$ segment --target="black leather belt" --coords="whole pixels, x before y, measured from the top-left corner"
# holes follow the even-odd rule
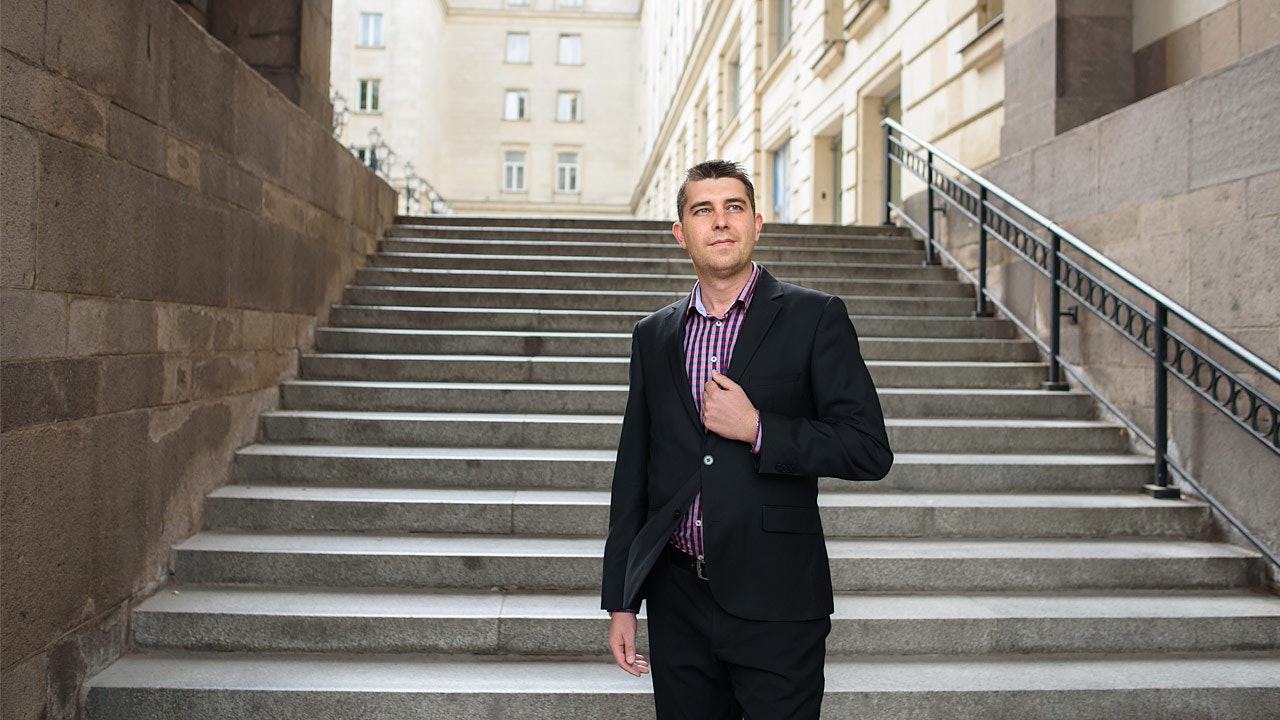
[[[706,563],[684,552],[668,542],[662,555],[665,560],[697,575],[697,577],[703,580],[707,580]]]

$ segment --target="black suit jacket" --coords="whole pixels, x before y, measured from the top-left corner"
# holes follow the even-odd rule
[[[762,445],[759,456],[750,452],[750,445],[703,431],[689,388],[682,346],[688,297],[641,320],[633,331],[629,392],[613,480],[609,532],[604,553],[602,608],[639,610],[644,582],[697,491],[702,490],[705,550],[711,592],[723,609],[742,618],[764,620],[807,620],[829,615],[833,610],[831,577],[816,499],[818,477],[876,481],[887,474],[893,462],[880,405],[845,306],[839,298],[778,281],[762,270],[732,354],[728,377],[741,385],[761,415]]]

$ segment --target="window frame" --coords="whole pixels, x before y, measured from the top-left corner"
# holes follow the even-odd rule
[[[556,118],[557,122],[574,123],[582,123],[582,95],[581,91],[575,90],[560,90],[557,94],[557,103]],[[564,114],[566,98],[570,98],[568,107],[571,112]]]
[[[509,193],[523,193],[528,192],[528,154],[526,150],[517,150],[509,149],[503,151],[502,191]],[[513,155],[519,155],[519,160],[513,159]]]
[[[555,192],[565,194],[581,194],[581,153],[577,151],[557,151],[555,167]],[[572,162],[567,162],[563,158],[572,156]]]
[[[508,121],[525,121],[529,120],[528,108],[529,104],[528,98],[530,92],[526,89],[509,89],[505,91],[504,97],[503,120]],[[513,117],[512,110],[513,99],[516,104],[515,108],[516,112]]]
[[[583,50],[582,35],[579,33],[563,33],[559,35],[557,58],[557,64],[570,66],[583,65]],[[566,41],[575,41],[570,43],[566,46]],[[566,54],[566,49],[572,50]]]
[[[381,112],[380,97],[380,78],[359,78],[357,82],[358,86],[357,93],[357,104],[356,111],[364,113],[376,113]]]
[[[383,25],[384,14],[380,12],[361,12],[357,48],[385,48],[385,39]],[[376,33],[367,33],[370,26],[368,21],[376,18],[376,23],[371,24],[376,28]]]
[[[508,64],[531,64],[531,38],[529,32],[509,31],[507,34],[507,40],[504,58],[504,62]],[[523,59],[513,59],[513,56],[521,54],[512,51],[520,48],[513,47],[513,41],[518,38],[523,38]]]

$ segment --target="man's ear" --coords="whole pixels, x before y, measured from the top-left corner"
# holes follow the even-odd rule
[[[762,230],[763,220],[763,216],[761,213],[757,212],[755,216],[755,229],[758,236]]]
[[[683,228],[681,222],[674,222],[672,228],[672,232],[681,248],[686,248],[685,241],[683,235]]]

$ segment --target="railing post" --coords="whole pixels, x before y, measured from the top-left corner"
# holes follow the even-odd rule
[[[1057,233],[1051,233],[1050,284],[1050,343],[1049,380],[1041,385],[1044,390],[1065,391],[1070,387],[1062,379],[1060,359],[1061,349],[1061,295],[1059,286],[1061,239]]]
[[[1162,303],[1157,302],[1154,315],[1152,350],[1154,358],[1153,399],[1154,410],[1153,447],[1155,455],[1155,461],[1153,483],[1145,486],[1146,492],[1156,498],[1180,498],[1180,490],[1170,485],[1167,456],[1168,442],[1168,376],[1166,367],[1167,357],[1167,307]]]
[[[887,226],[892,225],[891,213],[892,195],[892,169],[893,165],[892,156],[892,129],[887,123],[884,127],[885,137],[885,156],[883,197],[884,203],[883,225]]]
[[[925,246],[926,255],[925,265],[935,265],[933,245],[935,238],[935,210],[934,156],[932,150],[927,150],[926,176],[927,180],[927,236]]]
[[[980,203],[978,215],[979,233],[979,262],[978,273],[977,306],[972,316],[983,318],[994,315],[987,308],[986,296],[987,292],[988,240],[988,234],[986,225],[987,213],[987,189],[985,185],[980,185],[979,194]]]

